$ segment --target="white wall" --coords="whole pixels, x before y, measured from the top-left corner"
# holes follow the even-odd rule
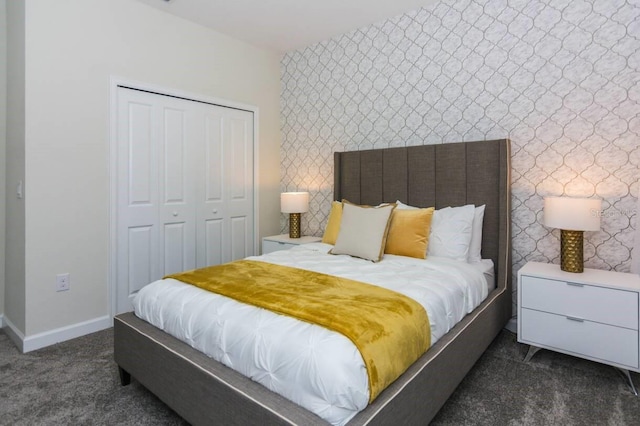
[[[7,39],[6,0],[0,0],[0,329],[3,325],[4,303],[5,275],[5,217],[6,203],[5,199],[6,177],[6,94],[7,54],[6,50],[7,46]]]
[[[7,111],[6,116],[7,126],[6,149],[6,186],[8,194],[14,193],[17,182],[25,180],[25,80],[24,76],[25,52],[25,6],[23,0],[12,0],[7,3]],[[5,292],[5,321],[14,326],[17,332],[24,334],[26,321],[25,314],[25,211],[25,201],[12,196],[6,198]],[[9,333],[14,340],[17,335]]]
[[[254,105],[259,108],[259,227],[261,235],[276,233],[279,228],[279,103],[280,83],[279,56],[232,39],[133,0],[68,0],[61,2],[46,0],[30,0],[26,6],[26,170],[28,184],[26,219],[26,335],[30,336],[108,315],[109,222],[109,84],[111,75],[178,90]],[[70,272],[70,291],[57,293],[54,289],[55,274]]]

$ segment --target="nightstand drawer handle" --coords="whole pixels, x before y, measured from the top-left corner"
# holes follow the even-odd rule
[[[578,287],[584,287],[584,284],[579,283],[567,282],[567,285]]]
[[[278,242],[279,245],[284,245],[287,243],[282,242]]]
[[[580,322],[584,322],[584,319],[575,317],[567,316],[566,317],[567,319],[573,321]]]

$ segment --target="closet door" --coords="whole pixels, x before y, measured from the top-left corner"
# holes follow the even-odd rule
[[[118,103],[118,176],[117,251],[118,311],[126,310],[130,305],[129,301],[143,286],[168,274],[195,268],[196,223],[194,173],[192,166],[196,153],[189,145],[193,138],[196,125],[193,114],[189,112],[189,102],[133,90],[120,89]]]
[[[144,285],[175,272],[222,263],[252,255],[254,250],[253,155],[253,113],[214,105],[129,89],[118,88],[117,148],[116,312],[131,311],[131,299]]]
[[[159,255],[158,207],[159,200],[158,159],[158,151],[155,146],[159,137],[158,131],[159,126],[155,125],[159,115],[158,107],[148,99],[133,92],[119,90],[118,97],[117,196],[117,312],[126,311],[131,297],[143,286],[161,275],[160,266],[155,260]]]
[[[197,267],[201,267],[218,264],[250,256],[254,251],[253,154],[253,112],[203,105],[204,161],[200,163],[198,181],[197,248]]]
[[[194,164],[197,160],[198,152],[196,148],[201,145],[197,132],[197,116],[192,110],[190,102],[173,98],[156,96],[163,101],[160,107],[159,132],[160,136],[157,147],[159,152],[159,192],[160,196],[159,211],[160,278],[169,274],[195,268],[196,260],[196,213],[195,204],[196,196]]]

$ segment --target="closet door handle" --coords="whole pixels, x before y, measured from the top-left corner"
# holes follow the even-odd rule
[[[176,211],[175,211],[171,214],[175,217],[179,216],[178,215],[178,212]]]
[[[213,214],[217,214],[218,212],[217,208],[216,210],[215,208],[213,211]]]

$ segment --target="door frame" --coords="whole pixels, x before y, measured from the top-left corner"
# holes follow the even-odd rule
[[[118,104],[118,88],[125,88],[143,91],[154,94],[168,96],[182,99],[252,112],[253,116],[253,186],[254,190],[253,203],[253,245],[255,255],[259,252],[259,219],[258,210],[259,196],[258,192],[259,154],[258,134],[259,108],[255,106],[204,95],[191,93],[176,89],[169,88],[118,77],[113,75],[110,79],[110,114],[109,137],[109,257],[108,280],[109,287],[108,304],[108,311],[112,322],[116,312],[117,282],[117,195],[118,188],[117,184]]]

